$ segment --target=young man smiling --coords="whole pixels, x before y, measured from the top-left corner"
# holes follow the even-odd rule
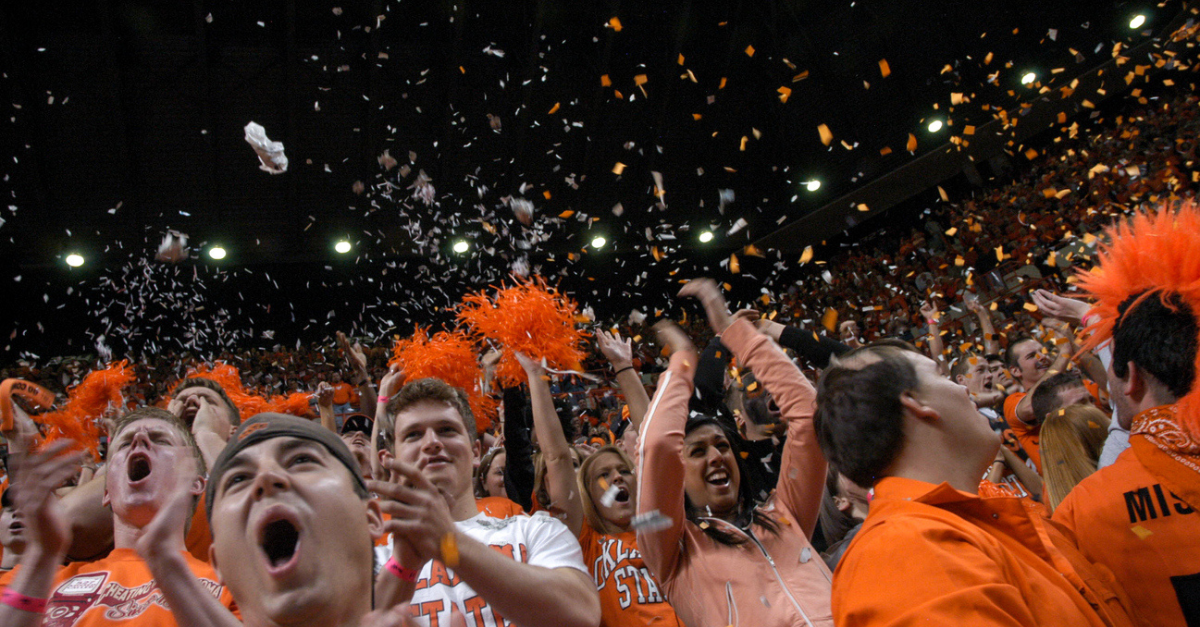
[[[70,542],[70,523],[52,491],[74,472],[77,456],[62,454],[68,443],[56,442],[18,466],[15,484],[17,508],[29,523],[27,547],[11,585],[0,598],[0,623],[6,627],[118,625],[176,625],[155,576],[161,564],[173,564],[172,574],[193,584],[197,594],[228,612],[235,607],[210,566],[186,554],[183,540],[186,521],[204,487],[202,456],[188,430],[177,417],[161,409],[141,408],[118,420],[112,435],[103,503],[112,506],[114,549],[106,558],[92,562],[76,562],[58,571]]]
[[[389,482],[368,482],[382,500],[382,510],[392,518],[383,525],[393,536],[393,557],[377,580],[376,591],[381,607],[406,600],[418,622],[429,627],[447,624],[456,609],[481,627],[554,624],[572,627],[595,627],[601,621],[598,595],[582,561],[581,547],[565,525],[545,514],[496,519],[479,512],[473,492],[473,460],[480,454],[472,414],[464,392],[437,379],[424,379],[408,383],[388,402],[387,413],[394,418],[395,458],[384,465],[393,473]]]

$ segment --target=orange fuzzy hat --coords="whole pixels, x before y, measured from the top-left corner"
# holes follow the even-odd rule
[[[1112,242],[1100,247],[1095,268],[1078,273],[1079,286],[1097,301],[1089,314],[1100,318],[1086,329],[1087,338],[1081,349],[1088,350],[1111,338],[1115,327],[1120,321],[1119,305],[1133,296],[1139,297],[1126,311],[1132,311],[1143,299],[1174,294],[1190,305],[1200,327],[1200,209],[1194,201],[1186,201],[1176,210],[1166,206],[1154,213],[1139,213],[1129,222],[1119,222],[1106,232]],[[1184,422],[1182,426],[1194,439],[1200,439],[1200,386],[1194,382],[1190,392],[1178,401]],[[1200,352],[1195,356],[1196,372],[1200,374]]]
[[[525,380],[525,373],[515,358],[514,351],[519,351],[534,359],[544,359],[550,368],[580,370],[585,354],[582,347],[589,333],[576,328],[575,317],[578,308],[575,302],[549,286],[541,278],[532,278],[526,282],[518,280],[515,286],[497,288],[494,296],[483,292],[469,294],[464,297],[458,319],[466,324],[475,336],[492,340],[500,344],[505,350],[496,368],[496,376],[503,386],[515,386]]]
[[[99,421],[110,407],[124,405],[122,389],[134,381],[136,376],[125,360],[111,364],[106,368],[91,372],[77,385],[70,389],[65,405],[59,410],[35,416],[35,420],[43,425],[46,442],[62,439],[69,439],[79,443],[94,454],[98,451],[100,428]]]
[[[399,364],[404,374],[404,383],[424,378],[437,378],[466,392],[471,409],[475,416],[477,432],[482,433],[490,426],[497,413],[498,402],[483,392],[481,385],[483,373],[478,363],[474,342],[466,333],[458,330],[450,332],[442,331],[429,336],[428,329],[416,325],[413,335],[407,339],[398,339],[393,346],[393,358],[389,361],[389,365]]]
[[[311,407],[309,402],[310,394],[302,392],[264,397],[246,390],[241,380],[238,369],[228,364],[217,362],[212,366],[202,365],[188,373],[187,378],[202,378],[211,380],[221,385],[236,407],[243,421],[257,414],[267,412],[288,414],[305,418],[309,414]]]

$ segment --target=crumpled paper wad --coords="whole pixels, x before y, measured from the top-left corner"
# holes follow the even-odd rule
[[[270,140],[267,136],[264,127],[252,121],[245,126],[245,139],[254,149],[261,161],[260,169],[272,174],[280,174],[286,172],[288,165],[288,160],[284,152],[284,143]]]

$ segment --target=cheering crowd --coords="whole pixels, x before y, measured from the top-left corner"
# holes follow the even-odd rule
[[[469,331],[420,329],[388,348],[347,339],[306,347],[239,350],[206,359],[170,351],[106,365],[90,359],[58,359],[4,368],[0,396],[0,429],[7,454],[0,503],[0,625],[494,626],[515,625],[855,626],[928,624],[1200,626],[1200,386],[1200,207],[1178,198],[1194,196],[1198,98],[1189,93],[1124,114],[1096,133],[1072,135],[1008,184],[959,205],[943,205],[912,231],[836,253],[761,310],[731,308],[718,282],[694,277],[677,294],[690,307],[686,322],[631,320],[586,333],[570,300],[536,280],[465,300],[458,319]]]

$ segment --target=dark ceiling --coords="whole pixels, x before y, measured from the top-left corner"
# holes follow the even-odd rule
[[[732,278],[719,264],[731,253],[939,147],[967,124],[979,125],[1109,60],[1114,44],[1138,45],[1180,12],[1180,3],[1018,0],[996,3],[971,1],[591,2],[367,1],[114,1],[5,3],[0,9],[0,100],[11,103],[2,128],[4,209],[0,209],[0,284],[10,291],[11,335],[3,354],[86,349],[98,338],[121,350],[183,345],[206,349],[251,342],[317,340],[340,328],[375,336],[440,317],[465,291],[501,281],[521,257],[604,316],[666,306],[677,279],[700,272],[716,274],[753,294],[767,276],[750,271]],[[174,266],[153,262],[153,250],[168,228],[230,251],[218,264],[194,247],[192,259]],[[242,130],[252,120],[285,145],[291,168],[281,176],[262,172]],[[518,223],[505,200],[529,199],[536,210],[531,228]],[[414,198],[411,186],[423,170],[436,191],[431,205]],[[69,251],[87,257],[85,267],[71,270],[62,261]],[[1143,30],[1130,30],[1127,21],[1138,11],[1150,16]],[[473,242],[469,254],[455,255],[449,245],[461,237]],[[338,237],[356,245],[350,256],[332,252]],[[925,129],[934,117],[952,123],[937,135]],[[386,150],[400,165],[387,171],[378,159]],[[1028,69],[1040,75],[1033,88],[1019,84]],[[695,236],[710,227],[717,239],[703,246]],[[587,247],[595,234],[610,240],[601,251]],[[971,103],[952,108],[953,93],[965,93]],[[818,126],[831,130],[832,144],[823,145]],[[720,203],[721,190],[733,190],[734,202]],[[815,178],[823,185],[811,193],[802,184]],[[666,194],[655,196],[656,171]]]

